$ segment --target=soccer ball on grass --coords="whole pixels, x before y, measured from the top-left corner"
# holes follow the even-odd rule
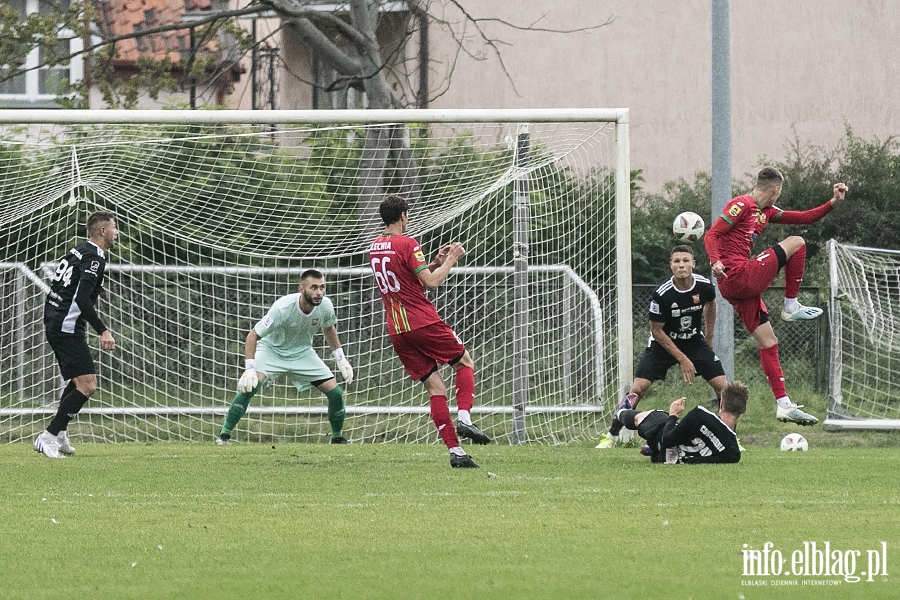
[[[673,223],[673,232],[676,238],[683,242],[693,242],[697,241],[703,236],[705,229],[705,224],[702,218],[694,212],[687,211],[679,214],[675,219]]]
[[[800,433],[789,433],[782,439],[780,447],[782,451],[808,451],[808,442]]]

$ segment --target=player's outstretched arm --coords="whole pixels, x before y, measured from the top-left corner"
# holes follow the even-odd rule
[[[323,329],[323,333],[326,340],[330,347],[338,369],[341,374],[344,383],[349,384],[352,380],[354,375],[352,367],[343,350],[336,330],[336,327],[332,325]]]
[[[833,210],[839,204],[845,200],[849,188],[843,183],[835,183],[833,186],[833,195],[830,200],[817,207],[803,211],[784,211],[777,220],[778,224],[801,224],[805,225],[815,223]]]

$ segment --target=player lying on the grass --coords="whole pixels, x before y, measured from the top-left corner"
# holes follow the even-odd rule
[[[707,380],[719,398],[726,383],[726,376],[720,360],[711,347],[716,317],[715,288],[709,279],[693,272],[696,264],[691,246],[678,245],[670,252],[670,268],[673,275],[655,290],[649,304],[650,336],[646,349],[635,371],[635,377],[628,394],[629,408],[634,409],[654,380],[664,380],[671,367],[678,364],[684,381],[692,384],[697,373]],[[606,449],[615,447],[622,424],[613,419],[609,431],[595,448]]]
[[[229,445],[232,431],[246,411],[251,399],[265,385],[270,384],[274,376],[285,374],[300,392],[314,385],[328,398],[328,418],[331,428],[331,444],[345,444],[349,441],[342,435],[345,413],[342,391],[333,374],[312,347],[314,335],[321,329],[334,357],[345,384],[349,384],[353,377],[353,370],[342,349],[335,326],[337,320],[332,302],[325,294],[325,281],[322,272],[312,269],[302,272],[297,293],[282,297],[273,304],[266,316],[251,329],[245,340],[245,370],[238,383],[238,391],[233,400],[220,433],[216,439],[218,445]]]
[[[846,198],[848,187],[843,183],[834,183],[832,198],[818,207],[804,211],[786,211],[774,206],[781,193],[784,179],[780,172],[769,166],[759,172],[752,193],[732,198],[703,239],[721,295],[732,305],[759,348],[761,364],[776,400],[776,419],[811,426],[819,421],[815,416],[806,413],[788,397],[778,353],[778,340],[769,321],[768,311],[761,297],[762,292],[768,288],[783,266],[785,270],[784,302],[781,317],[783,321],[813,320],[822,314],[822,309],[802,306],[797,300],[805,267],[806,251],[805,240],[799,236],[791,236],[751,258],[750,254],[753,243],[769,223],[786,224],[811,224],[824,217]]]
[[[424,288],[435,289],[445,280],[451,268],[466,252],[461,243],[455,242],[441,248],[432,263],[427,263],[417,240],[404,235],[409,218],[406,199],[392,194],[380,202],[379,211],[385,226],[384,232],[373,241],[370,247],[370,264],[385,307],[388,332],[395,351],[410,377],[422,383],[430,398],[430,414],[443,441],[449,450],[451,468],[479,468],[461,447],[458,436],[467,438],[478,444],[488,444],[492,440],[472,423],[470,412],[474,404],[475,388],[474,362],[457,334],[439,316],[434,306],[424,293]],[[457,426],[454,430],[449,408],[446,387],[438,370],[438,364],[449,364],[455,371],[455,392],[458,411]]]
[[[685,407],[683,397],[672,402],[668,412],[657,410],[639,412],[628,407],[626,398],[613,416],[626,428],[635,431],[647,442],[647,450],[653,462],[666,462],[666,449],[675,449],[674,460],[679,463],[735,463],[740,460],[741,452],[736,433],[736,423],[746,410],[749,390],[738,380],[725,385],[722,390],[718,415],[699,405],[690,411],[679,421],[680,416]]]

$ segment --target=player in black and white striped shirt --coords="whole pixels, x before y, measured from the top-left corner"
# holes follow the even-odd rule
[[[44,317],[45,333],[59,364],[62,376],[68,383],[62,394],[59,408],[46,430],[35,439],[34,449],[51,458],[62,458],[64,454],[72,454],[76,451],[69,441],[66,430],[68,425],[95,391],[97,386],[96,370],[86,338],[86,327],[89,323],[100,337],[100,347],[105,350],[115,350],[115,339],[96,313],[96,305],[103,283],[106,265],[106,252],[113,247],[118,233],[114,213],[99,211],[90,215],[87,222],[88,240],[71,249],[59,262],[45,304]]]

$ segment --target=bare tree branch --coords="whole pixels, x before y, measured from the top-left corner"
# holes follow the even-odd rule
[[[451,3],[466,16],[466,18],[474,23],[497,23],[511,29],[523,31],[565,34],[597,30],[603,27],[614,23],[616,19],[615,15],[611,15],[605,22],[601,24],[571,29],[540,28],[535,25],[547,17],[549,13],[545,13],[539,18],[529,25],[518,25],[509,21],[494,17],[478,18],[472,17],[470,13],[463,8],[457,0],[450,0]]]

